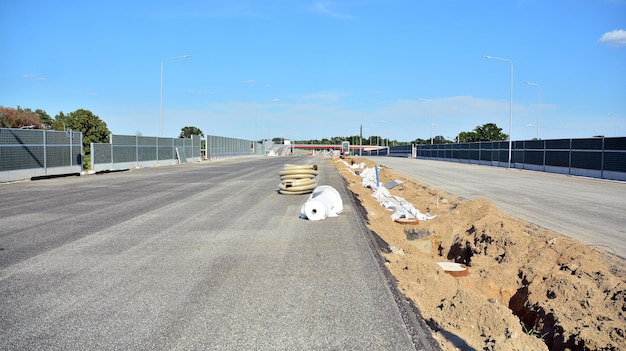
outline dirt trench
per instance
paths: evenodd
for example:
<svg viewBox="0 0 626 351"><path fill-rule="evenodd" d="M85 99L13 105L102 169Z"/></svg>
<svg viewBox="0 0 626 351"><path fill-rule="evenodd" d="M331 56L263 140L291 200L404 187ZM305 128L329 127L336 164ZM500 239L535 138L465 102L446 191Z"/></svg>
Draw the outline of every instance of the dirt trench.
<svg viewBox="0 0 626 351"><path fill-rule="evenodd" d="M391 248L383 252L386 267L395 278L399 289L421 312L443 350L626 350L626 273L624 260L611 256L604 251L505 214L488 201L481 199L470 201L400 176L381 166L378 172L381 185L393 180L401 180L402 184L390 189L391 195L402 197L422 212L438 216L415 225L397 224L391 218L391 213L370 195L374 191L361 185L360 169L351 167L352 163L370 168L377 165L368 159L354 158L350 160L333 159L333 163L346 181L348 188L366 209L368 227ZM441 269L436 262L453 262L467 265L469 275L455 278Z"/></svg>

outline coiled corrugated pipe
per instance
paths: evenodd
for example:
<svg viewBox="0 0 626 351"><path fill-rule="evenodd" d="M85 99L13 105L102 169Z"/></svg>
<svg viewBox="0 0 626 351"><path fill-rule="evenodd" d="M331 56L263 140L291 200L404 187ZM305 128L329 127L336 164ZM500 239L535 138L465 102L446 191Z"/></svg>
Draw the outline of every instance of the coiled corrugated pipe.
<svg viewBox="0 0 626 351"><path fill-rule="evenodd" d="M279 174L281 181L279 185L279 193L284 194L290 194L294 195L301 194L308 194L312 192L317 185L316 177L318 174L317 165L298 165L286 164L283 169Z"/></svg>

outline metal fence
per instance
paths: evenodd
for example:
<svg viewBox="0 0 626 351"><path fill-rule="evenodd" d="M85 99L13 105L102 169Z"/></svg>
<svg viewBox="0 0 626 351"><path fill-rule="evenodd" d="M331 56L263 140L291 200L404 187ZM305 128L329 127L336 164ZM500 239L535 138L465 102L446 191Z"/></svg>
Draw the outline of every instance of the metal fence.
<svg viewBox="0 0 626 351"><path fill-rule="evenodd" d="M110 139L111 143L91 143L91 169L97 172L108 170L117 170L133 168L159 166L190 162L196 162L201 160L201 137L195 135L190 138L170 138L137 136L111 135Z"/></svg>
<svg viewBox="0 0 626 351"><path fill-rule="evenodd" d="M266 141L255 141L226 137L207 135L206 138L206 157L209 159L215 159L254 155L265 155L265 149Z"/></svg>
<svg viewBox="0 0 626 351"><path fill-rule="evenodd" d="M626 181L626 137L610 138L564 139L520 141L512 141L511 154L511 168L523 169L597 178ZM406 145L390 148L389 156L413 157L423 159L432 159L504 167L509 167L509 141L500 142L483 142L427 145Z"/></svg>
<svg viewBox="0 0 626 351"><path fill-rule="evenodd" d="M79 174L82 170L82 132L62 131L0 128L0 182L28 179L41 176L51 176L65 174Z"/></svg>
<svg viewBox="0 0 626 351"><path fill-rule="evenodd" d="M264 155L273 145L272 141L265 139L257 141L216 136L207 136L203 150L201 136L192 136L192 138L169 138L117 135L110 135L110 143L91 143L91 169L97 172L142 167L147 167L200 161L203 157L213 159L257 155ZM0 129L0 182L19 180L42 176L81 173L83 160L82 143L82 132L20 129Z"/></svg>

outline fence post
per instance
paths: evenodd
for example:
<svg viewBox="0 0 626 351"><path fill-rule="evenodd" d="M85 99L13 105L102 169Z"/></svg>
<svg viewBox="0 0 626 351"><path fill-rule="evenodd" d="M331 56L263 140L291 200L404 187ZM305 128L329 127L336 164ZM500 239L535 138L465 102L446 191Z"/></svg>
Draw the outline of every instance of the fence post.
<svg viewBox="0 0 626 351"><path fill-rule="evenodd" d="M568 175L571 175L571 169L572 155L573 139L570 138L569 148L568 165Z"/></svg>
<svg viewBox="0 0 626 351"><path fill-rule="evenodd" d="M84 166L84 156L83 151L84 153L83 146L83 134L81 131L80 133L79 147L80 153L80 160L79 167L81 174L82 174ZM90 150L92 150L91 148Z"/></svg>
<svg viewBox="0 0 626 351"><path fill-rule="evenodd" d="M90 143L91 157L91 169L94 170L95 168L95 160L94 143L92 142ZM81 143L82 145L82 141L81 139Z"/></svg>
<svg viewBox="0 0 626 351"><path fill-rule="evenodd" d="M47 175L47 147L46 142L47 134L46 136L46 131L44 128L43 133L43 141L44 159L44 174Z"/></svg>
<svg viewBox="0 0 626 351"><path fill-rule="evenodd" d="M601 171L600 178L603 179L604 179L604 162L605 144L605 137L602 137L602 144L601 159Z"/></svg>
<svg viewBox="0 0 626 351"><path fill-rule="evenodd" d="M543 140L543 169L542 169L545 173L546 169L546 160L547 148L547 144L546 140Z"/></svg>
<svg viewBox="0 0 626 351"><path fill-rule="evenodd" d="M521 160L522 162L521 169L525 169L525 167L526 141L516 141L516 145L522 145L516 147L518 155L520 152L521 154ZM513 158L514 160L515 158L515 154L514 154ZM521 150L520 148L521 146Z"/></svg>
<svg viewBox="0 0 626 351"><path fill-rule="evenodd" d="M111 164L110 169L113 170L114 160L114 156L113 149L114 151L113 142L113 134L110 134L110 140L111 158Z"/></svg>
<svg viewBox="0 0 626 351"><path fill-rule="evenodd" d="M65 137L69 139L69 151L70 164L69 162L70 169L71 171L72 165L72 152L73 132L71 128L69 128L67 133Z"/></svg>

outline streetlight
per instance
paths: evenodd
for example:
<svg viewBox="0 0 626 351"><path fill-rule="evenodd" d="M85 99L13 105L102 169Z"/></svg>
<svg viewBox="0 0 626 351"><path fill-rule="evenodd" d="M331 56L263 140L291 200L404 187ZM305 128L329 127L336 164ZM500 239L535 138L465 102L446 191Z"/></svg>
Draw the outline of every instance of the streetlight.
<svg viewBox="0 0 626 351"><path fill-rule="evenodd" d="M537 126L537 140L539 140L539 136L540 118L540 106L541 102L540 85L536 83L529 82L525 82L526 84L534 86L537 86L538 90L538 99Z"/></svg>
<svg viewBox="0 0 626 351"><path fill-rule="evenodd" d="M431 101L433 100L419 98L418 100L421 101L429 102L430 108L431 126L431 137L430 139L431 143L429 144L433 145L433 118L432 109L432 105Z"/></svg>
<svg viewBox="0 0 626 351"><path fill-rule="evenodd" d="M160 73L160 135L162 138L163 134L163 73L164 63L166 60L181 59L186 59L192 56L188 55L183 55L185 56L180 56L165 58L161 60Z"/></svg>
<svg viewBox="0 0 626 351"><path fill-rule="evenodd" d="M513 61L509 59L505 58L501 58L485 55L484 58L497 60L506 61L510 63L510 110L509 133L509 140L508 163L508 168L512 167L511 166L512 146L512 120L513 116L512 112L513 98Z"/></svg>

